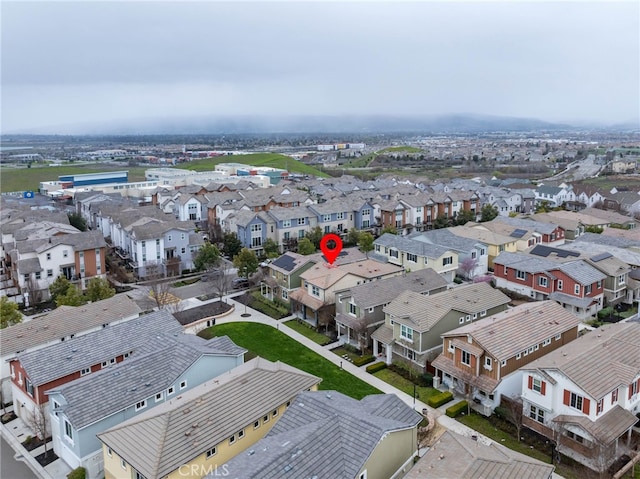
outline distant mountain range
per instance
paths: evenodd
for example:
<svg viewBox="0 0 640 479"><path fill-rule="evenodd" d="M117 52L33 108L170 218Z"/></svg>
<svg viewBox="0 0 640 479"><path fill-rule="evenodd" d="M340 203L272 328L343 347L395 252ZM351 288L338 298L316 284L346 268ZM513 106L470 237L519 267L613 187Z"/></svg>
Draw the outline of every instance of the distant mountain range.
<svg viewBox="0 0 640 479"><path fill-rule="evenodd" d="M591 128L616 129L638 129L638 125L618 125L608 128L602 125L582 125L578 126L544 121L535 119L471 114L452 114L450 115L412 116L374 115L296 116L231 116L152 118L106 122L95 122L34 129L20 132L26 134L150 135L155 134L257 134L280 133L353 133L364 134L404 132L408 133L437 134L497 132L540 131L555 131Z"/></svg>

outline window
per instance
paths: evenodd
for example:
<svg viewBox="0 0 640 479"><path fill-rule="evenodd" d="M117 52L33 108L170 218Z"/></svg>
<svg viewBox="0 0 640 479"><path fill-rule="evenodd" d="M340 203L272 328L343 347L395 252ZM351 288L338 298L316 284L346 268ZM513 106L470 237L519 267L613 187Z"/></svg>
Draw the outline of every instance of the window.
<svg viewBox="0 0 640 479"><path fill-rule="evenodd" d="M262 420L263 424L264 423L268 422L270 418L269 415L265 415Z"/></svg>
<svg viewBox="0 0 640 479"><path fill-rule="evenodd" d="M389 252L389 256L393 257L398 258L399 256L398 250L392 249L390 249Z"/></svg>
<svg viewBox="0 0 640 479"><path fill-rule="evenodd" d="M545 386L545 382L537 378L531 377L530 375L530 385L531 385L530 389L544 395L546 387Z"/></svg>
<svg viewBox="0 0 640 479"><path fill-rule="evenodd" d="M501 366L504 367L507 365L507 360L502 360L501 362Z"/></svg>
<svg viewBox="0 0 640 479"><path fill-rule="evenodd" d="M320 296L320 292L319 287L318 287L315 285L311 285L311 294L318 297Z"/></svg>
<svg viewBox="0 0 640 479"><path fill-rule="evenodd" d="M521 355L522 357L521 353L517 353L516 356L516 360L517 360L521 359Z"/></svg>
<svg viewBox="0 0 640 479"><path fill-rule="evenodd" d="M25 388L28 394L33 397L34 390L33 387L32 383L29 378L26 378L26 381Z"/></svg>
<svg viewBox="0 0 640 479"><path fill-rule="evenodd" d="M51 253L46 253L46 260L51 260Z"/></svg>
<svg viewBox="0 0 640 479"><path fill-rule="evenodd" d="M187 387L187 381L185 380L180 383L180 388L181 390Z"/></svg>
<svg viewBox="0 0 640 479"><path fill-rule="evenodd" d="M407 253L407 260L411 262L417 263L417 255L411 253Z"/></svg>
<svg viewBox="0 0 640 479"><path fill-rule="evenodd" d="M322 216L322 220L323 222L327 222L331 221L331 214L326 214Z"/></svg>
<svg viewBox="0 0 640 479"><path fill-rule="evenodd" d="M229 441L228 439L230 445L236 442L236 437L235 435L231 435L233 436L229 437Z"/></svg>
<svg viewBox="0 0 640 479"><path fill-rule="evenodd" d="M108 456L111 457L112 457L112 452L111 448L108 448L107 451Z"/></svg>
<svg viewBox="0 0 640 479"><path fill-rule="evenodd" d="M126 463L122 458L121 460L121 467L124 469L126 469Z"/></svg>
<svg viewBox="0 0 640 479"><path fill-rule="evenodd" d="M37 280L41 279L41 273L42 272L38 271L36 272L35 273L35 279Z"/></svg>
<svg viewBox="0 0 640 479"><path fill-rule="evenodd" d="M584 293L585 295L589 295L592 291L592 285L585 285L584 289Z"/></svg>
<svg viewBox="0 0 640 479"><path fill-rule="evenodd" d="M625 275L619 275L618 278L618 285L622 285L625 284Z"/></svg>
<svg viewBox="0 0 640 479"><path fill-rule="evenodd" d="M448 340L448 351L450 352L454 352L455 349L453 345L453 341L452 340Z"/></svg>
<svg viewBox="0 0 640 479"><path fill-rule="evenodd" d="M156 246L159 247L160 245L160 239L156 239L155 242ZM100 254L99 253L99 250L96 250L96 255Z"/></svg>
<svg viewBox="0 0 640 479"><path fill-rule="evenodd" d="M567 436L572 439L579 443L584 443L584 438L581 436L571 431L567 431Z"/></svg>
<svg viewBox="0 0 640 479"><path fill-rule="evenodd" d="M175 390L176 389L172 386L167 389L167 395L171 395L174 394Z"/></svg>
<svg viewBox="0 0 640 479"><path fill-rule="evenodd" d="M305 225L306 223L306 218L298 218L297 220L297 224L300 225Z"/></svg>
<svg viewBox="0 0 640 479"><path fill-rule="evenodd" d="M531 404L530 408L529 417L534 420L535 420L540 423L544 423L544 410L541 409Z"/></svg>
<svg viewBox="0 0 640 479"><path fill-rule="evenodd" d="M344 218L344 213L342 212L338 212L336 216L336 220L343 220Z"/></svg>
<svg viewBox="0 0 640 479"><path fill-rule="evenodd" d="M583 407L583 397L571 392L570 395L570 400L569 404L571 407L576 409L582 411Z"/></svg>
<svg viewBox="0 0 640 479"><path fill-rule="evenodd" d="M492 370L492 358L489 357L485 357L485 363L484 365L485 369Z"/></svg>
<svg viewBox="0 0 640 479"><path fill-rule="evenodd" d="M106 362L102 362L101 364L101 368L106 368L108 366L108 362L104 361Z"/></svg>
<svg viewBox="0 0 640 479"><path fill-rule="evenodd" d="M48 278L53 277L53 270L51 269L47 269L47 276Z"/></svg>
<svg viewBox="0 0 640 479"><path fill-rule="evenodd" d="M483 317L487 315L487 310L483 310L482 312L481 310L480 316Z"/></svg>
<svg viewBox="0 0 640 479"><path fill-rule="evenodd" d="M543 347L548 346L550 343L551 345L551 338L547 338L549 339L545 339L542 344Z"/></svg>
<svg viewBox="0 0 640 479"><path fill-rule="evenodd" d="M163 392L160 392L155 395L155 402L160 402L163 398Z"/></svg>
<svg viewBox="0 0 640 479"><path fill-rule="evenodd" d="M574 292L576 295L580 295L580 285L576 284L574 287Z"/></svg>
<svg viewBox="0 0 640 479"><path fill-rule="evenodd" d="M461 353L461 363L466 365L469 366L470 366L470 360L471 354L466 351L462 350Z"/></svg>
<svg viewBox="0 0 640 479"><path fill-rule="evenodd" d="M214 447L208 450L207 450L206 454L206 458L208 459L213 456L217 453L216 447Z"/></svg>
<svg viewBox="0 0 640 479"><path fill-rule="evenodd" d="M181 240L185 240L185 234L183 233L181 233Z"/></svg>
<svg viewBox="0 0 640 479"><path fill-rule="evenodd" d="M560 340L562 335L561 334L557 334L555 337L555 340Z"/></svg>
<svg viewBox="0 0 640 479"><path fill-rule="evenodd" d="M600 399L597 403L596 414L599 415L603 410L604 399Z"/></svg>
<svg viewBox="0 0 640 479"><path fill-rule="evenodd" d="M362 212L362 216L369 216L371 212L370 209L363 209Z"/></svg>
<svg viewBox="0 0 640 479"><path fill-rule="evenodd" d="M272 417L276 417L278 415L278 411L276 408L272 413Z"/></svg>
<svg viewBox="0 0 640 479"><path fill-rule="evenodd" d="M281 297L282 295L282 299L287 300L288 300L288 293L287 291L283 289L282 292Z"/></svg>
<svg viewBox="0 0 640 479"><path fill-rule="evenodd" d="M413 330L405 325L401 325L401 332L400 330L401 337L410 341L413 341Z"/></svg>
<svg viewBox="0 0 640 479"><path fill-rule="evenodd" d="M424 257L424 264L427 265L428 263L428 258L426 257Z"/></svg>
<svg viewBox="0 0 640 479"><path fill-rule="evenodd" d="M168 241L171 242L172 240L172 235L168 235Z"/></svg>
<svg viewBox="0 0 640 479"><path fill-rule="evenodd" d="M563 280L558 280L557 283L557 289L558 291L562 291L563 287Z"/></svg>
<svg viewBox="0 0 640 479"><path fill-rule="evenodd" d="M453 264L453 257L451 256L449 257L447 257L443 258L442 262L443 266L449 265Z"/></svg>
<svg viewBox="0 0 640 479"><path fill-rule="evenodd" d="M459 324L464 324L464 316L463 316L459 318Z"/></svg>
<svg viewBox="0 0 640 479"><path fill-rule="evenodd" d="M256 429L260 427L260 420L258 420L254 422L254 429Z"/></svg>
<svg viewBox="0 0 640 479"><path fill-rule="evenodd" d="M543 276L540 276L538 279L538 285L542 287L547 287L548 283L548 278Z"/></svg>
<svg viewBox="0 0 640 479"><path fill-rule="evenodd" d="M81 371L81 376L87 375L87 374L91 373L91 369L89 368L83 368Z"/></svg>
<svg viewBox="0 0 640 479"><path fill-rule="evenodd" d="M598 281L597 282L597 289L601 289L602 287L602 281L600 280Z"/></svg>
<svg viewBox="0 0 640 479"><path fill-rule="evenodd" d="M369 309L368 307L368 312L371 313L375 312L374 311L374 307L370 307Z"/></svg>
<svg viewBox="0 0 640 479"><path fill-rule="evenodd" d="M613 390L611 394L611 403L612 405L618 402L618 390L617 388Z"/></svg>
<svg viewBox="0 0 640 479"><path fill-rule="evenodd" d="M355 304L351 303L349 303L349 314L351 314L355 316L357 313L357 308Z"/></svg>
<svg viewBox="0 0 640 479"><path fill-rule="evenodd" d="M68 250L64 250L63 253L63 257L66 258L68 257Z"/></svg>
<svg viewBox="0 0 640 479"><path fill-rule="evenodd" d="M244 429L243 429L241 430L237 433L237 435L238 439L242 439L244 436Z"/></svg>
<svg viewBox="0 0 640 479"><path fill-rule="evenodd" d="M303 230L299 230L298 233L298 239L301 239L305 237L305 231Z"/></svg>
<svg viewBox="0 0 640 479"><path fill-rule="evenodd" d="M69 420L64 419L64 425L65 435L68 439L73 440L73 430L71 424L67 421Z"/></svg>
<svg viewBox="0 0 640 479"><path fill-rule="evenodd" d="M137 402L135 407L135 411L138 411L145 408L146 406L146 400L141 400L143 401Z"/></svg>
<svg viewBox="0 0 640 479"><path fill-rule="evenodd" d="M283 220L282 225L283 228L289 228L291 225L291 220Z"/></svg>
<svg viewBox="0 0 640 479"><path fill-rule="evenodd" d="M520 270L516 270L516 278L520 280L526 280L526 272Z"/></svg>
<svg viewBox="0 0 640 479"><path fill-rule="evenodd" d="M466 322L470 322L471 320L471 315L466 315Z"/></svg>

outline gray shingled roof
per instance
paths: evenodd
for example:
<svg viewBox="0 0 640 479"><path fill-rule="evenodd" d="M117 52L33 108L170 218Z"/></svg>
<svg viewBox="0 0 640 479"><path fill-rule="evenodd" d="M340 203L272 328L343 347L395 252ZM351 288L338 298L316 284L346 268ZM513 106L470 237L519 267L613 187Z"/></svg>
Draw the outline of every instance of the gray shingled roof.
<svg viewBox="0 0 640 479"><path fill-rule="evenodd" d="M243 428L251 427L254 421L261 418L302 392L319 383L321 379L280 362L273 363L258 357L222 375L215 381L210 381L182 394L182 399L160 405L99 435L100 439L140 473L149 478L164 477L221 442Z"/></svg>
<svg viewBox="0 0 640 479"><path fill-rule="evenodd" d="M502 216L497 216L493 221L500 222L512 226L520 228L525 228L529 230L533 230L539 233L544 234L551 234L558 226L557 224L535 221L531 219L525 218L514 218Z"/></svg>
<svg viewBox="0 0 640 479"><path fill-rule="evenodd" d="M22 259L18 260L17 264L18 274L29 274L42 271L42 268L40 264L39 258L32 258Z"/></svg>
<svg viewBox="0 0 640 479"><path fill-rule="evenodd" d="M507 360L524 350L547 339L576 327L580 323L580 319L554 301L547 300L531 303L522 304L491 316L455 329L443 334L443 337L451 337L469 335L486 351L498 360Z"/></svg>
<svg viewBox="0 0 640 479"><path fill-rule="evenodd" d="M579 260L573 262L563 263L558 269L565 273L577 282L583 285L589 285L602 280L606 279L606 275L585 261Z"/></svg>
<svg viewBox="0 0 640 479"><path fill-rule="evenodd" d="M360 401L355 400L335 391L302 392L264 439L259 441L247 451L236 456L226 463L230 476L236 479L259 477L263 479L288 477L305 478L309 477L328 478L354 478L386 434L415 427L422 419L421 415L409 407L394 394L369 396ZM214 479L213 473L205 478Z"/></svg>
<svg viewBox="0 0 640 479"><path fill-rule="evenodd" d="M452 233L445 228L418 233L414 233L408 236L408 237L417 241L426 242L439 245L460 252L466 253L474 250L479 243L487 247L486 243L469 238L458 236Z"/></svg>
<svg viewBox="0 0 640 479"><path fill-rule="evenodd" d="M523 253L505 252L501 252L495 260L493 264L502 265L529 273L546 273L553 276L552 271L559 270L563 272L582 285L589 285L606 278L604 274L583 260L572 261L565 263L559 263L555 261L544 258Z"/></svg>
<svg viewBox="0 0 640 479"><path fill-rule="evenodd" d="M631 429L638 419L631 411L627 410L616 404L613 408L595 421L591 421L587 416L571 415L559 415L554 418L553 422L565 424L574 424L578 425L585 430L603 444L609 444L623 434Z"/></svg>
<svg viewBox="0 0 640 479"><path fill-rule="evenodd" d="M34 318L30 321L17 324L3 329L0 335L0 349L3 355L27 350L73 334L78 334L105 324L138 315L142 310L130 297L119 294L113 297L78 307L68 306L62 306L45 315Z"/></svg>
<svg viewBox="0 0 640 479"><path fill-rule="evenodd" d="M226 336L213 338L207 341L197 336L186 334L176 335L158 335L156 339L157 351L136 356L115 365L83 377L49 391L62 394L67 404L60 407L75 428L82 428L167 388L189 367L205 354L231 356L238 356L247 351L237 346Z"/></svg>
<svg viewBox="0 0 640 479"><path fill-rule="evenodd" d="M417 293L426 293L438 289L446 288L448 284L445 279L431 268L427 268L403 275L366 283L352 287L350 291L355 304L362 308L368 308L386 304L398 296L399 292L404 291L413 291Z"/></svg>
<svg viewBox="0 0 640 479"><path fill-rule="evenodd" d="M97 364L128 352L135 354L142 354L156 349L153 345L153 339L159 331L164 334L182 333L182 328L179 322L169 313L164 310L153 313L80 336L50 346L26 353L19 353L17 357L29 378L35 386L39 386Z"/></svg>
<svg viewBox="0 0 640 479"><path fill-rule="evenodd" d="M627 386L640 374L640 323L629 322L627 323L606 324L592 332L588 333L569 343L528 364L524 369L529 370L551 370L558 371L567 377L590 396L597 400L608 394L616 387Z"/></svg>
<svg viewBox="0 0 640 479"><path fill-rule="evenodd" d="M425 243L404 237L388 233L385 233L374 241L374 244L386 247L394 248L400 251L414 254L431 258L437 258L453 250L439 245Z"/></svg>

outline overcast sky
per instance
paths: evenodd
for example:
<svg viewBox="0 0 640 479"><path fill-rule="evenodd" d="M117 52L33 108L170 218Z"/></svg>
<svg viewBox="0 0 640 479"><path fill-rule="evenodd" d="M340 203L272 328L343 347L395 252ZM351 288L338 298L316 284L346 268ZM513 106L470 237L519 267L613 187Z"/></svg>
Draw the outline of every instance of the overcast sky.
<svg viewBox="0 0 640 479"><path fill-rule="evenodd" d="M525 117L554 121L596 121L606 123L638 121L640 114L640 2L396 2L213 2L43 2L1 1L2 132L45 130L53 132L88 122L156 118L251 114L285 115L366 114L420 115L471 113Z"/></svg>

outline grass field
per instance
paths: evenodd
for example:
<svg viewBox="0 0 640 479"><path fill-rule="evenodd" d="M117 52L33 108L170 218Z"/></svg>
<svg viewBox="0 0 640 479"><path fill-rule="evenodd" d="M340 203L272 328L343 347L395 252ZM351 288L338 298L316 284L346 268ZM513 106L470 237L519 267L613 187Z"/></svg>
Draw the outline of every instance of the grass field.
<svg viewBox="0 0 640 479"><path fill-rule="evenodd" d="M413 396L414 390L414 383L404 378L395 372L389 369L383 369L372 374L373 375L411 396ZM439 393L439 391L433 388L427 387L415 386L416 398L426 403L429 398L434 395Z"/></svg>
<svg viewBox="0 0 640 479"><path fill-rule="evenodd" d="M143 166L129 167L126 162L121 165L105 164L83 164L80 163L55 167L33 165L32 168L22 167L18 168L3 166L0 172L0 191L4 192L33 190L37 190L41 181L57 181L59 176L63 175L93 173L112 171L129 171L129 182L145 181L145 171L152 166ZM271 153L257 153L248 155L226 156L202 159L176 166L179 168L200 171L214 170L217 163L234 162L256 166L262 166L286 169L293 173L313 175L323 177L329 176L315 168L283 155Z"/></svg>
<svg viewBox="0 0 640 479"><path fill-rule="evenodd" d="M299 322L296 320L289 320L284 323L289 327L302 335L310 339L320 345L325 345L330 343L331 339L327 336L323 334L317 332L308 326Z"/></svg>
<svg viewBox="0 0 640 479"><path fill-rule="evenodd" d="M360 399L371 394L381 394L379 390L355 377L281 332L267 325L243 322L216 325L202 331L198 334L205 338L227 335L238 345L247 349L255 354L271 361L279 360L323 379L318 388L324 390L335 390L356 399Z"/></svg>
<svg viewBox="0 0 640 479"><path fill-rule="evenodd" d="M420 148L409 146L396 146L394 147L389 147L382 150L378 153L397 152L418 153L422 151Z"/></svg>

